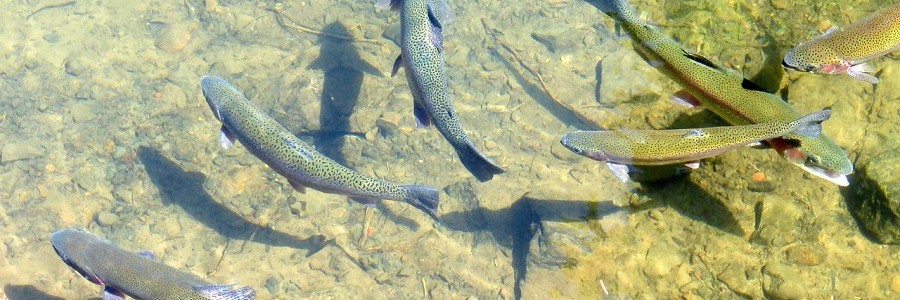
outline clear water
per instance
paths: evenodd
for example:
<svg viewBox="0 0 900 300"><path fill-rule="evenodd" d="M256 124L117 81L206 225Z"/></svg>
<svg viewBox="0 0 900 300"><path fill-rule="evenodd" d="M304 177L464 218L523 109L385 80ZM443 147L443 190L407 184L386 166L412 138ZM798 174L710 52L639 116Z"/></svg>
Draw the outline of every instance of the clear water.
<svg viewBox="0 0 900 300"><path fill-rule="evenodd" d="M845 199L856 191L856 183L845 189L803 173L770 150L739 149L702 162L699 170L655 184L621 183L602 165L568 152L558 141L565 132L593 127L648 129L718 125L723 122L707 111L677 107L666 99L680 88L634 54L627 37L617 36L610 19L582 0L523 1L460 0L449 3L456 17L445 29L445 53L455 108L476 144L508 171L488 183L476 183L435 129L415 129L408 86L402 76L388 76L399 49L390 39L397 34L398 14L373 8L371 1L182 1L17 1L4 3L0 17L0 201L0 299L85 299L99 296L101 290L62 264L47 240L53 231L80 227L130 250L152 250L161 262L216 282L253 285L260 299L333 298L635 298L895 298L900 291L900 255L896 246L878 245L865 236L848 212ZM900 102L894 57L873 60L883 82L874 87L847 77L781 72L779 57L791 47L835 25L847 24L886 4L882 1L650 1L632 3L648 20L689 48L770 88L789 87L789 101L803 113L831 106L835 113L824 129L860 166L895 146ZM443 189L439 225L409 206L389 201L370 211L342 196L310 191L302 195L240 145L225 151L218 144L218 125L199 92L199 78L207 73L222 76L289 129L358 172L402 183L423 183ZM750 178L756 171L766 174L763 183ZM539 73L547 88L524 65Z"/></svg>

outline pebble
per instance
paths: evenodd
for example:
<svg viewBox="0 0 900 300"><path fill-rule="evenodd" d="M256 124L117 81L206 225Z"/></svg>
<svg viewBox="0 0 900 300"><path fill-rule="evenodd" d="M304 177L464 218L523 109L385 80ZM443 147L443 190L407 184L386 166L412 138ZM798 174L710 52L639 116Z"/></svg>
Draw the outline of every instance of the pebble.
<svg viewBox="0 0 900 300"><path fill-rule="evenodd" d="M890 288L892 292L896 293L900 293L900 274L896 274L892 276L890 284Z"/></svg>
<svg viewBox="0 0 900 300"><path fill-rule="evenodd" d="M26 141L14 142L3 145L0 149L0 162L5 163L20 160L43 157L45 154L45 150L33 140L24 140Z"/></svg>
<svg viewBox="0 0 900 300"><path fill-rule="evenodd" d="M119 217L115 214L110 212L103 212L97 215L97 222L99 226L107 227L116 225L120 221Z"/></svg>
<svg viewBox="0 0 900 300"><path fill-rule="evenodd" d="M155 46L160 49L169 52L176 52L185 48L192 37L192 31L197 27L197 23L190 22L186 23L172 24L160 32L155 42Z"/></svg>
<svg viewBox="0 0 900 300"><path fill-rule="evenodd" d="M72 117L74 122L79 123L89 121L94 119L96 115L95 115L93 107L90 102L79 102L75 104L70 108L70 114Z"/></svg>
<svg viewBox="0 0 900 300"><path fill-rule="evenodd" d="M821 264L825 259L826 253L826 249L820 245L799 245L787 251L787 258L790 262L798 265L811 266L815 266Z"/></svg>
<svg viewBox="0 0 900 300"><path fill-rule="evenodd" d="M265 284L266 289L268 290L270 294L276 295L279 292L280 288L280 280L273 276L271 276L266 279Z"/></svg>

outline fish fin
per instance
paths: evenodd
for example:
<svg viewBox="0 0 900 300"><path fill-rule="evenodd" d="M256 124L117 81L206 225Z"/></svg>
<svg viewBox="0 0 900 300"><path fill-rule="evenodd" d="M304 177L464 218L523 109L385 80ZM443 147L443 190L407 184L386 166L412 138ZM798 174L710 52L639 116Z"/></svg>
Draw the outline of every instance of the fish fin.
<svg viewBox="0 0 900 300"><path fill-rule="evenodd" d="M448 24L452 22L455 17L452 11L445 0L429 0L428 5L429 13L433 16L434 20L438 22L442 28Z"/></svg>
<svg viewBox="0 0 900 300"><path fill-rule="evenodd" d="M674 94L670 97L670 101L681 106L691 108L697 107L701 105L694 95L686 90L680 90Z"/></svg>
<svg viewBox="0 0 900 300"><path fill-rule="evenodd" d="M629 166L621 164L611 163L606 163L607 166L615 177L619 179L621 182L625 183L630 180L629 171Z"/></svg>
<svg viewBox="0 0 900 300"><path fill-rule="evenodd" d="M364 205L371 208L375 208L376 206L377 200L371 199L372 198L354 197L350 197L350 199L356 202Z"/></svg>
<svg viewBox="0 0 900 300"><path fill-rule="evenodd" d="M694 62L717 71L721 71L721 68L707 58L698 54L689 52L683 49L682 49L684 56Z"/></svg>
<svg viewBox="0 0 900 300"><path fill-rule="evenodd" d="M407 192L407 197L403 201L421 210L437 221L439 220L436 213L439 203L439 194L437 190L429 186L417 185L404 185L400 186Z"/></svg>
<svg viewBox="0 0 900 300"><path fill-rule="evenodd" d="M192 289L200 294L204 298L211 300L250 300L255 299L255 292L252 287L235 285L211 285L207 286L203 286L193 287Z"/></svg>
<svg viewBox="0 0 900 300"><path fill-rule="evenodd" d="M400 55L398 55L394 62L393 67L392 65L391 77L394 77L402 66L403 59L402 58L402 54Z"/></svg>
<svg viewBox="0 0 900 300"><path fill-rule="evenodd" d="M414 106L414 111L413 111L417 129L418 128L424 128L429 126L432 124L431 119L423 105L415 101Z"/></svg>
<svg viewBox="0 0 900 300"><path fill-rule="evenodd" d="M696 161L692 162L690 162L683 164L687 167L691 169L695 169L699 168L700 164L700 162Z"/></svg>
<svg viewBox="0 0 900 300"><path fill-rule="evenodd" d="M682 138L688 138L695 137L699 137L704 135L704 133L702 129L692 129L682 134Z"/></svg>
<svg viewBox="0 0 900 300"><path fill-rule="evenodd" d="M746 147L757 149L768 149L772 148L769 144L761 141L756 141L746 145Z"/></svg>
<svg viewBox="0 0 900 300"><path fill-rule="evenodd" d="M879 79L870 74L876 70L872 66L865 63L862 63L851 66L847 71L847 74L856 79L870 83L875 84L879 83Z"/></svg>
<svg viewBox="0 0 900 300"><path fill-rule="evenodd" d="M831 27L827 29L825 33L822 34L822 37L824 37L832 34L840 30L840 27L836 26L831 26Z"/></svg>
<svg viewBox="0 0 900 300"><path fill-rule="evenodd" d="M481 183L492 179L495 174L500 174L505 172L504 170L489 159L482 153L477 150L470 140L461 146L453 145L461 162L467 170L475 176Z"/></svg>
<svg viewBox="0 0 900 300"><path fill-rule="evenodd" d="M105 300L124 300L126 295L122 292L116 289L109 286L105 286L103 293L102 299Z"/></svg>
<svg viewBox="0 0 900 300"><path fill-rule="evenodd" d="M155 260L156 258L155 254L149 250L142 250L135 252L140 256L146 258L146 259Z"/></svg>
<svg viewBox="0 0 900 300"><path fill-rule="evenodd" d="M742 88L746 89L747 90L763 92L767 93L771 93L772 92L766 90L757 84L752 81L748 79L744 78L741 83Z"/></svg>
<svg viewBox="0 0 900 300"><path fill-rule="evenodd" d="M290 180L289 181L290 185L297 191L301 193L305 193L306 189L306 186L296 181Z"/></svg>
<svg viewBox="0 0 900 300"><path fill-rule="evenodd" d="M824 110L807 115L796 120L796 125L797 129L793 133L809 137L817 137L821 133L822 129L821 123L826 120L830 118L831 114L831 109L824 109Z"/></svg>
<svg viewBox="0 0 900 300"><path fill-rule="evenodd" d="M441 24L438 18L434 14L429 4L428 15L430 27L430 39L432 43L437 49L441 54L443 51L443 37Z"/></svg>
<svg viewBox="0 0 900 300"><path fill-rule="evenodd" d="M220 141L221 146L225 149L229 149L232 147L235 140L236 139L234 134L224 125L222 125L220 131L219 139Z"/></svg>
<svg viewBox="0 0 900 300"><path fill-rule="evenodd" d="M397 10L402 2L402 0L378 0L375 5L376 8L385 9Z"/></svg>
<svg viewBox="0 0 900 300"><path fill-rule="evenodd" d="M309 160L313 160L313 153L302 144L298 144L293 136L289 137L285 136L283 139L286 144L290 146L300 154L304 159Z"/></svg>

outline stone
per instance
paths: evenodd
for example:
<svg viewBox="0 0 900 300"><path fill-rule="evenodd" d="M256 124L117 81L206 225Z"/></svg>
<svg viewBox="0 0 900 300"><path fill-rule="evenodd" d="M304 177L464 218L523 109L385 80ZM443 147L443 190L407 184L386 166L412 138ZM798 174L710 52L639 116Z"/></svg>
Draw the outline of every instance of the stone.
<svg viewBox="0 0 900 300"><path fill-rule="evenodd" d="M848 207L853 216L857 219L864 229L878 243L895 245L900 243L900 177L895 176L900 170L900 154L895 150L884 151L868 160L870 162L859 170L855 180L858 187L848 200Z"/></svg>
<svg viewBox="0 0 900 300"><path fill-rule="evenodd" d="M86 122L92 120L96 117L94 106L89 102L79 102L70 107L70 114L72 117L74 122L79 123Z"/></svg>
<svg viewBox="0 0 900 300"><path fill-rule="evenodd" d="M160 49L169 52L176 52L185 48L192 37L192 32L197 26L197 24L193 22L188 22L186 23L172 24L163 29L156 38L155 46Z"/></svg>
<svg viewBox="0 0 900 300"><path fill-rule="evenodd" d="M4 144L0 150L0 163L6 163L19 160L30 159L42 157L45 155L46 149L35 139L21 141Z"/></svg>
<svg viewBox="0 0 900 300"><path fill-rule="evenodd" d="M763 291L769 298L776 299L803 299L807 298L807 293L806 288L803 283L803 278L796 272L784 265L776 263L768 263L763 268Z"/></svg>
<svg viewBox="0 0 900 300"><path fill-rule="evenodd" d="M815 266L821 264L825 259L827 255L826 248L819 244L810 245L803 244L794 247L786 251L788 261L794 264L806 266Z"/></svg>
<svg viewBox="0 0 900 300"><path fill-rule="evenodd" d="M101 212L103 213L99 213L96 220L99 226L108 227L113 226L119 223L120 219L116 214L109 212Z"/></svg>

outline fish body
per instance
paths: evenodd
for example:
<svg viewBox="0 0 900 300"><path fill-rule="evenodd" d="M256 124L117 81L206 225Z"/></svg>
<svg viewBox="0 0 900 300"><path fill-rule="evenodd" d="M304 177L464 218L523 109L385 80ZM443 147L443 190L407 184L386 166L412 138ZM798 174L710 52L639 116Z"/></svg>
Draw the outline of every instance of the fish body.
<svg viewBox="0 0 900 300"><path fill-rule="evenodd" d="M883 9L849 26L842 28L832 27L820 36L808 41L801 43L787 53L782 63L786 68L803 71L830 74L846 73L854 78L872 83L878 83L879 79L871 75L873 68L864 62L884 55L900 48L900 2Z"/></svg>
<svg viewBox="0 0 900 300"><path fill-rule="evenodd" d="M821 131L821 122L830 117L830 110L824 110L790 122L773 122L745 125L687 129L657 130L578 131L567 134L560 142L575 153L600 161L618 164L637 165L663 165L694 162L717 155L728 150L784 135L790 133L796 133L806 136L817 136Z"/></svg>
<svg viewBox="0 0 900 300"><path fill-rule="evenodd" d="M235 139L241 142L249 151L287 179L296 190L304 193L306 186L323 192L346 195L358 202L371 206L377 201L383 199L402 201L414 206L435 218L439 199L437 191L433 188L419 185L399 185L382 179L365 176L350 169L323 155L297 137L246 99L241 92L221 78L213 76L204 76L201 80L201 90L215 116L222 124L220 137L223 147L228 148Z"/></svg>
<svg viewBox="0 0 900 300"><path fill-rule="evenodd" d="M433 124L454 149L461 162L478 180L483 182L492 179L495 174L505 172L476 148L462 128L459 118L452 106L443 51L442 22L447 22L449 13L444 2L437 0L381 0L375 5L400 11L401 31L400 47L402 52L395 62L392 76L401 67L405 68L405 74L414 99L414 116L419 127L425 127Z"/></svg>
<svg viewBox="0 0 900 300"><path fill-rule="evenodd" d="M138 299L220 299L239 300L255 298L255 291L250 287L235 285L226 285L210 283L190 273L179 270L147 257L124 249L104 239L82 231L71 229L64 229L51 234L50 242L61 259L78 273L93 283L104 286L106 293L104 299L120 299L126 295Z"/></svg>
<svg viewBox="0 0 900 300"><path fill-rule="evenodd" d="M595 4L603 11L615 19L618 26L628 32L634 42L635 50L650 64L681 85L702 106L709 109L732 125L743 125L781 121L788 122L801 118L801 113L777 96L764 90L735 72L718 66L701 56L688 52L678 43L639 19L625 0L595 0ZM768 139L767 143L793 164L816 176L842 186L849 185L846 175L852 173L853 166L843 150L823 133L814 138L791 133L779 138Z"/></svg>

